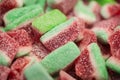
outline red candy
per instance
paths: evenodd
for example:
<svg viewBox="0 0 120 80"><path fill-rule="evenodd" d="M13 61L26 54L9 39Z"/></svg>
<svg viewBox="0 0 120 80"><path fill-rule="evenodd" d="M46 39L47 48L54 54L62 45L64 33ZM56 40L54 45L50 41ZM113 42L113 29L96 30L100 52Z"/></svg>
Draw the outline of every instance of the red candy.
<svg viewBox="0 0 120 80"><path fill-rule="evenodd" d="M0 80L7 80L7 78L10 72L10 69L9 68L4 66L0 66Z"/></svg>

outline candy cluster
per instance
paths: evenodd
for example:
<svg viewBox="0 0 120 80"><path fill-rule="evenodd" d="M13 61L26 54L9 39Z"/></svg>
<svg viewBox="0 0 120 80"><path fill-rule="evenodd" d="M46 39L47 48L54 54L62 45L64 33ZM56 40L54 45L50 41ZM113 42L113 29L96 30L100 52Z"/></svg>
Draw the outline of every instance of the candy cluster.
<svg viewBox="0 0 120 80"><path fill-rule="evenodd" d="M0 80L120 80L120 0L0 0Z"/></svg>

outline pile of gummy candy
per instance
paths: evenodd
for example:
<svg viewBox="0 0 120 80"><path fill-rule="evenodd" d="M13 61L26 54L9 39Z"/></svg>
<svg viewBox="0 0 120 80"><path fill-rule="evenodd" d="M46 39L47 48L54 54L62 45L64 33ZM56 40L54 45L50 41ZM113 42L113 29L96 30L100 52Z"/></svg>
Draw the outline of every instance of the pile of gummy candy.
<svg viewBox="0 0 120 80"><path fill-rule="evenodd" d="M120 0L0 0L0 80L120 80Z"/></svg>

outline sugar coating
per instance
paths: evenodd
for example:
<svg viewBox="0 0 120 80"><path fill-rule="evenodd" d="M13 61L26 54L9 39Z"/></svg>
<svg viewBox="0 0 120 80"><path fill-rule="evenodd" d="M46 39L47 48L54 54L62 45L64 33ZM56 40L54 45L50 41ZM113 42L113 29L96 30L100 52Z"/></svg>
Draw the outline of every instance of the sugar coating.
<svg viewBox="0 0 120 80"><path fill-rule="evenodd" d="M77 37L78 36L80 31L80 27L79 23L76 18L72 18L67 21L57 26L51 30L49 31L40 38L41 42L43 43L45 47L51 51L61 46L70 41L74 41Z"/></svg>
<svg viewBox="0 0 120 80"><path fill-rule="evenodd" d="M47 73L46 69L39 63L35 63L33 64L27 68L25 69L24 74L27 80L53 80L51 76ZM34 76L34 77L33 78L33 76Z"/></svg>
<svg viewBox="0 0 120 80"><path fill-rule="evenodd" d="M111 56L106 62L107 67L108 67L116 72L120 73L120 60L117 58L113 56Z"/></svg>
<svg viewBox="0 0 120 80"><path fill-rule="evenodd" d="M95 43L90 43L92 44L88 45L88 47L87 47L90 53L91 53L90 56L92 58L90 58L95 71L95 74L94 74L96 77L96 79L101 80L108 80L108 75L105 62L102 56L99 46Z"/></svg>
<svg viewBox="0 0 120 80"><path fill-rule="evenodd" d="M76 5L74 9L74 12L77 17L79 17L89 24L90 24L96 21L96 17L94 13L81 1L79 1Z"/></svg>
<svg viewBox="0 0 120 80"><path fill-rule="evenodd" d="M46 69L50 74L54 73L62 69L63 69L71 63L79 56L80 52L77 46L72 42L69 42L63 46L61 46L61 47L57 49L52 52L47 56L40 62Z"/></svg>
<svg viewBox="0 0 120 80"><path fill-rule="evenodd" d="M63 13L58 10L53 10L49 12L48 12L45 14L37 18L33 21L32 26L38 30L39 32L43 34L44 33L45 33L53 28L57 25L61 24L62 22L66 21L66 17Z"/></svg>
<svg viewBox="0 0 120 80"><path fill-rule="evenodd" d="M0 33L0 51L4 53L1 54L4 54L10 58L10 61L8 62L11 62L7 64L10 64L11 63L15 56L18 50L18 44L15 40L5 33Z"/></svg>
<svg viewBox="0 0 120 80"><path fill-rule="evenodd" d="M28 33L24 30L23 29L19 30L15 30L7 32L7 34L16 40L19 44L19 48L17 53L16 56L17 57L23 56L29 53L32 49L32 42L31 44L30 39Z"/></svg>
<svg viewBox="0 0 120 80"><path fill-rule="evenodd" d="M8 67L2 66L0 64L0 79L3 80L7 80L7 78L10 72L10 69Z"/></svg>
<svg viewBox="0 0 120 80"><path fill-rule="evenodd" d="M22 8L17 8L12 10L8 12L4 15L4 21L7 26L9 24L21 17L25 15L26 14L27 14L32 10L37 9L35 8L39 8L39 5L32 5L34 6L30 6Z"/></svg>
<svg viewBox="0 0 120 80"><path fill-rule="evenodd" d="M19 19L14 20L12 23L8 24L5 28L6 31L13 29L14 29L20 25L21 24L29 20L30 20L43 13L43 11L41 7L39 6L34 7L31 11L30 9L29 13L28 11L27 14L25 14L18 18L18 15L17 18ZM18 8L18 9L15 9L18 10L19 9L21 13L23 11L24 13L25 9L24 11L23 8L21 12L21 9ZM28 9L29 9L29 8L28 7ZM15 10L14 10L14 11L15 11Z"/></svg>

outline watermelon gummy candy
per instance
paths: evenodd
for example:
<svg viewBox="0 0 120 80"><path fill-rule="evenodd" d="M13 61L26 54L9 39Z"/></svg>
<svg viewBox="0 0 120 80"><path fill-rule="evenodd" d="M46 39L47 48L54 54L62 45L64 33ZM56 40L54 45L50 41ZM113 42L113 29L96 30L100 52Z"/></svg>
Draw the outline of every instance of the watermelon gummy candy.
<svg viewBox="0 0 120 80"><path fill-rule="evenodd" d="M55 27L55 26L60 24L65 21L66 21L66 17L63 13L58 10L53 10L49 12L48 12L45 14L37 18L32 22L32 26L36 29L42 34L43 34Z"/></svg>
<svg viewBox="0 0 120 80"><path fill-rule="evenodd" d="M0 3L0 25L2 25L3 21L3 17L6 12L14 8L19 7L23 5L23 0L2 0Z"/></svg>
<svg viewBox="0 0 120 80"><path fill-rule="evenodd" d="M76 16L84 20L87 24L91 24L95 22L96 22L97 19L96 18L95 13L94 15L93 11L91 11L89 7L85 5L82 1L78 1L78 2L74 8L74 12L75 16Z"/></svg>
<svg viewBox="0 0 120 80"><path fill-rule="evenodd" d="M73 40L77 39L78 36L80 31L80 26L82 25L79 25L79 20L75 18L72 18L63 23L57 26L43 35L40 39L41 41L48 50L52 51L57 48L65 44L70 41L75 41Z"/></svg>
<svg viewBox="0 0 120 80"><path fill-rule="evenodd" d="M106 67L105 62L102 56L99 48L97 44L96 43L92 43L88 45L86 49L83 50L77 60L75 65L75 69L76 75L77 75L84 80L108 80L108 76Z"/></svg>
<svg viewBox="0 0 120 80"><path fill-rule="evenodd" d="M71 76L64 71L61 70L59 74L60 74L60 80L77 80Z"/></svg>
<svg viewBox="0 0 120 80"><path fill-rule="evenodd" d="M6 31L14 29L20 26L20 25L25 23L26 21L34 19L35 17L43 13L43 11L41 7L42 6L37 5L33 5L33 6L24 7L20 8L17 8L12 10L5 14L7 15L4 16L4 20L6 24L9 24L7 25L6 25L5 29Z"/></svg>
<svg viewBox="0 0 120 80"><path fill-rule="evenodd" d="M100 21L100 22L95 23L94 27L92 29L93 33L94 31L99 41L106 44L107 42L108 44L108 37L113 33L115 28L119 25L120 25L120 15L113 17L109 19Z"/></svg>
<svg viewBox="0 0 120 80"><path fill-rule="evenodd" d="M120 14L120 4L106 4L108 5L104 5L101 10L101 15L105 18L109 18L118 14Z"/></svg>
<svg viewBox="0 0 120 80"><path fill-rule="evenodd" d="M32 49L32 42L31 44L30 39L27 32L25 30L21 29L22 30L15 30L7 32L7 34L16 40L19 44L18 53L17 51L16 57L24 56L25 55L29 53Z"/></svg>
<svg viewBox="0 0 120 80"><path fill-rule="evenodd" d="M36 62L36 63L33 64L27 67L24 72L25 78L28 80L54 80L52 78L48 73L44 67L40 64ZM33 78L33 76L34 76L34 77Z"/></svg>
<svg viewBox="0 0 120 80"><path fill-rule="evenodd" d="M77 2L77 0L59 0L61 1L57 0L47 0L48 5L52 7L53 8L61 10L63 13L68 14L70 12Z"/></svg>
<svg viewBox="0 0 120 80"><path fill-rule="evenodd" d="M60 69L64 69L66 67L71 63L79 56L80 52L77 46L72 42L68 42L68 43L58 48L52 52L47 56L40 62L43 66L44 67L45 67L50 74L52 74L60 70Z"/></svg>
<svg viewBox="0 0 120 80"><path fill-rule="evenodd" d="M117 2L114 0L95 0L102 6L108 4L113 4Z"/></svg>
<svg viewBox="0 0 120 80"><path fill-rule="evenodd" d="M9 66L14 58L18 50L18 43L12 38L8 35L6 33L2 32L1 34L0 32L0 65L2 65Z"/></svg>
<svg viewBox="0 0 120 80"><path fill-rule="evenodd" d="M7 78L10 72L10 69L8 67L2 66L0 64L0 80L7 80Z"/></svg>
<svg viewBox="0 0 120 80"><path fill-rule="evenodd" d="M108 59L106 62L107 67L114 71L118 73L120 73L120 59L115 57L116 56L112 56L109 58Z"/></svg>

